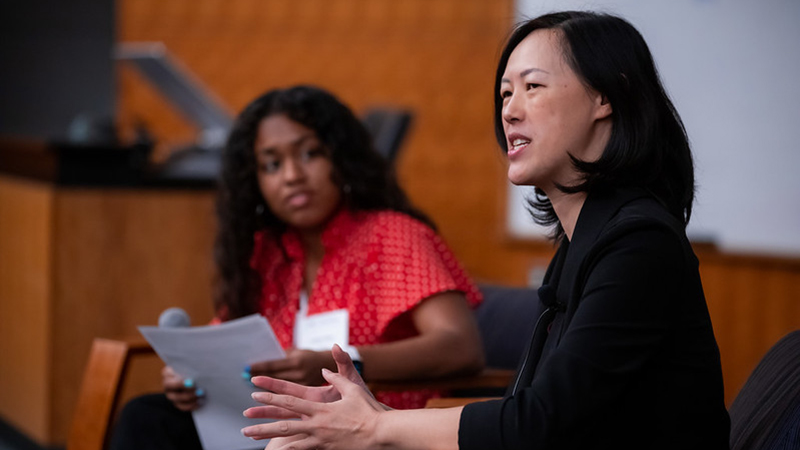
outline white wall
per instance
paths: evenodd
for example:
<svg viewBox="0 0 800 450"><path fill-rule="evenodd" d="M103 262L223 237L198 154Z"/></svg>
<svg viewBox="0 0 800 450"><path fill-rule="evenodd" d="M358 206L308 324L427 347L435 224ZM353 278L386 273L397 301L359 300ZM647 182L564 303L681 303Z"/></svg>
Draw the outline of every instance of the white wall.
<svg viewBox="0 0 800 450"><path fill-rule="evenodd" d="M619 0L615 1L535 0L517 0L519 17L533 17L551 11L569 9L591 9L620 15L636 26L649 44L664 83L684 122L694 150L698 188L694 215L689 227L690 238L711 239L724 249L800 256L800 98L800 0ZM511 188L510 195L509 231L520 236L534 236L538 233L525 212L519 188Z"/></svg>

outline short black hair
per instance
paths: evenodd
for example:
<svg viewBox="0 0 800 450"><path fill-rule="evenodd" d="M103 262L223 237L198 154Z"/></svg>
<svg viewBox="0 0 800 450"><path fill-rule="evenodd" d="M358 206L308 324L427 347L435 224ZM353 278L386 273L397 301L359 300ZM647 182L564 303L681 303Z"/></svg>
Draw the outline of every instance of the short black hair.
<svg viewBox="0 0 800 450"><path fill-rule="evenodd" d="M287 88L270 90L249 103L236 118L223 153L217 200L218 229L215 245L215 259L219 278L215 298L216 309L226 308L230 319L257 312L257 300L260 289L260 277L249 267L254 247L254 236L257 231L266 231L268 238L277 239L287 226L271 210L263 198L257 181L257 165L254 147L260 122L269 116L282 115L314 131L322 143L329 150L334 168L333 181L341 190L345 206L353 211L378 210L388 209L405 213L433 227L433 223L422 213L413 207L397 181L391 164L374 149L371 135L350 109L332 94L315 86L301 85Z"/></svg>
<svg viewBox="0 0 800 450"><path fill-rule="evenodd" d="M571 186L558 186L561 191L572 193L620 187L639 187L647 190L686 225L690 219L694 197L694 167L688 138L681 119L664 89L648 46L639 32L624 19L608 14L583 11L566 11L543 15L520 24L513 30L504 47L496 71L494 101L495 136L504 152L508 149L503 127L501 81L511 53L531 33L540 29L551 29L559 31L565 61L585 85L603 95L611 105L612 132L600 160L588 162L572 158L574 165L582 175L581 183ZM530 209L536 223L557 226L551 236L558 240L564 233L547 195L537 187L533 198L529 199Z"/></svg>

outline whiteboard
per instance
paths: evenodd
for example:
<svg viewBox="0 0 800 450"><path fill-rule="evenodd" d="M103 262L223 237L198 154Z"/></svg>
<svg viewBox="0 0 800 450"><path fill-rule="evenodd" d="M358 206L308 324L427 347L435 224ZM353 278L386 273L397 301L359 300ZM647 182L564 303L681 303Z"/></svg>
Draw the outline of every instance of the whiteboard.
<svg viewBox="0 0 800 450"><path fill-rule="evenodd" d="M697 193L693 215L688 230L691 239L711 240L725 250L800 256L800 77L800 0L618 0L614 1L540 0L517 0L518 18L534 17L547 12L568 9L587 9L612 13L626 18L641 32L650 47L665 86L685 124L695 156ZM543 230L533 224L524 206L524 188L509 186L508 232L516 237L535 238L543 236Z"/></svg>

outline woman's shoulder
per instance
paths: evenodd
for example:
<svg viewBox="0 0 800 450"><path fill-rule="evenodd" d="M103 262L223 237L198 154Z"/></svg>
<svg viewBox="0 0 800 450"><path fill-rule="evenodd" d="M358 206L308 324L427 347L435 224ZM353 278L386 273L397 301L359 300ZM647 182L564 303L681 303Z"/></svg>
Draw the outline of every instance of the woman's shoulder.
<svg viewBox="0 0 800 450"><path fill-rule="evenodd" d="M358 221L362 231L373 234L386 235L408 236L423 235L431 237L436 235L435 231L426 224L415 218L405 213L392 210L379 210L375 211L368 211L360 213Z"/></svg>
<svg viewBox="0 0 800 450"><path fill-rule="evenodd" d="M346 242L347 251L376 255L390 255L399 256L411 254L432 254L445 251L446 247L443 240L438 236L434 230L424 223L404 213L390 210L378 210L376 211L363 211L353 214L347 232L335 241L340 242Z"/></svg>
<svg viewBox="0 0 800 450"><path fill-rule="evenodd" d="M637 198L623 205L608 223L603 234L612 234L623 235L638 230L644 231L648 230L653 233L680 240L685 237L685 226L663 206L659 201L652 197L647 196Z"/></svg>
<svg viewBox="0 0 800 450"><path fill-rule="evenodd" d="M617 248L629 248L664 259L679 261L689 261L694 259L694 254L686 234L684 225L653 197L641 197L623 205L612 217L604 227L594 245L593 253L602 253L612 247Z"/></svg>
<svg viewBox="0 0 800 450"><path fill-rule="evenodd" d="M653 254L666 253L679 259L688 257L691 250L682 221L672 215L658 199L641 189L618 189L613 191L597 193L589 198L584 206L586 215L582 210L570 247L573 254L577 252L587 256L590 261L599 255L606 254L613 248L633 248Z"/></svg>

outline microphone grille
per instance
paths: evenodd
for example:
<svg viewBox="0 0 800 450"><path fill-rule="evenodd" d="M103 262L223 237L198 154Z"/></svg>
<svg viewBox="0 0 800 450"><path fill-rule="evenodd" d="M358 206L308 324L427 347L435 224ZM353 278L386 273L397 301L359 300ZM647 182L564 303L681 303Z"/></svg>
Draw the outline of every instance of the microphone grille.
<svg viewBox="0 0 800 450"><path fill-rule="evenodd" d="M191 323L189 315L181 308L177 307L172 307L165 310L159 315L158 326L162 328L189 327Z"/></svg>

